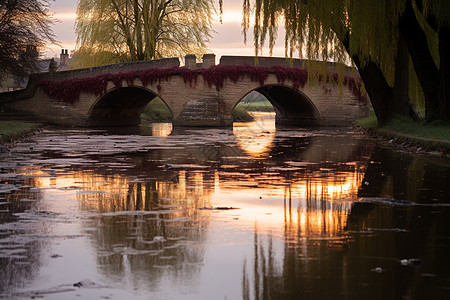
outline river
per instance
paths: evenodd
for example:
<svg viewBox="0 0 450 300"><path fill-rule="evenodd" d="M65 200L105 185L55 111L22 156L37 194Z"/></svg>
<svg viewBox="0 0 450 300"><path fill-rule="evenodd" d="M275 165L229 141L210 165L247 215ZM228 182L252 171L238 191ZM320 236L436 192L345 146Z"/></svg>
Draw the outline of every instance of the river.
<svg viewBox="0 0 450 300"><path fill-rule="evenodd" d="M10 152L0 154L0 298L13 299L43 298L48 299L291 299L450 299L450 162L396 151L378 144L351 128L326 128L276 129L272 114L260 114L255 122L234 124L233 129L173 129L171 124L158 124L132 131L50 128L17 144Z"/></svg>

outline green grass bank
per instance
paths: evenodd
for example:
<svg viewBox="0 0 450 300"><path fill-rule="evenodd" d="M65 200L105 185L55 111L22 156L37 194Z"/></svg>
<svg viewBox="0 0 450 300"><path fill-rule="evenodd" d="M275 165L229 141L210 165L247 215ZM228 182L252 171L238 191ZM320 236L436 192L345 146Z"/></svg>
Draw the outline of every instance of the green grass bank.
<svg viewBox="0 0 450 300"><path fill-rule="evenodd" d="M0 152L6 152L14 143L16 141L38 130L41 126L41 124L34 123L30 123L14 121L0 121Z"/></svg>
<svg viewBox="0 0 450 300"><path fill-rule="evenodd" d="M369 117L357 120L353 123L356 125L369 130L377 135L390 139L394 138L402 142L407 142L419 147L423 147L432 151L437 151L450 153L450 122L436 122L428 124L418 121L414 121L405 117L396 117L380 128L375 115L372 111Z"/></svg>
<svg viewBox="0 0 450 300"><path fill-rule="evenodd" d="M20 138L39 128L40 125L35 123L31 123L12 121L0 121L0 142L9 142L16 139Z"/></svg>

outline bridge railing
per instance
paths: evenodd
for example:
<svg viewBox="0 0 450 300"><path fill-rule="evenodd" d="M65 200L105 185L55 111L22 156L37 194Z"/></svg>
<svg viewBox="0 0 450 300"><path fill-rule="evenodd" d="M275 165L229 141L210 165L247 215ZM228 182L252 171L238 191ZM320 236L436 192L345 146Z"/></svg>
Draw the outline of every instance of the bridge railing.
<svg viewBox="0 0 450 300"><path fill-rule="evenodd" d="M99 76L97 75L110 74L125 73L144 69L159 68L166 68L179 67L180 63L179 58L173 57L175 58L168 58L152 60L132 62L122 63L102 66L89 68L69 70L65 71L58 72L51 74L52 80L59 81L76 78L85 78Z"/></svg>
<svg viewBox="0 0 450 300"><path fill-rule="evenodd" d="M289 59L282 57L259 57L257 58L253 56L221 56L219 65L231 66L232 65L253 65L257 64L258 66L267 67L278 66L299 68L308 70L308 65L318 64L325 63L320 61L315 61L303 59ZM359 77L359 74L354 67L344 66L342 70L343 70L343 75L350 76ZM339 73L338 64L333 62L326 62L328 72L332 72Z"/></svg>

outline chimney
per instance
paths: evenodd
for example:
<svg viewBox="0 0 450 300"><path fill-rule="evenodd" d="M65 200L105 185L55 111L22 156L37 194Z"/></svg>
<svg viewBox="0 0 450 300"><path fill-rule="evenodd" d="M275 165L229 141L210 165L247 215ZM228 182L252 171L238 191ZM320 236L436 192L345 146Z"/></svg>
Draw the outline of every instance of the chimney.
<svg viewBox="0 0 450 300"><path fill-rule="evenodd" d="M67 49L62 49L60 56L60 65L64 65L67 66L69 62L69 58L68 51Z"/></svg>

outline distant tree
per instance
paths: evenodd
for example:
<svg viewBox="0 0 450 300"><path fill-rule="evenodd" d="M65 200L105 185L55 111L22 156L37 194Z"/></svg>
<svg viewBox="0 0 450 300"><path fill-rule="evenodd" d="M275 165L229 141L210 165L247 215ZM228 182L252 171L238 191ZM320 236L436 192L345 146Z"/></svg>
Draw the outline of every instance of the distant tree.
<svg viewBox="0 0 450 300"><path fill-rule="evenodd" d="M6 76L13 76L18 79L26 78L31 72L36 71L38 54L39 50L45 47L46 42L56 43L55 37L50 27L55 21L49 13L49 4L47 0L0 0L0 79Z"/></svg>
<svg viewBox="0 0 450 300"><path fill-rule="evenodd" d="M409 96L408 92L410 83L415 84L414 88L424 94L427 121L450 117L450 0L403 0L399 1L383 0L360 1L356 0L328 0L324 1L296 0L244 0L244 33L249 29L250 15L254 12L255 18L253 30L256 53L268 38L270 47L273 47L277 26L282 21L286 29L286 55L291 56L296 52L309 58L345 62L350 58L358 68L380 123L386 122L395 114L408 114Z"/></svg>
<svg viewBox="0 0 450 300"><path fill-rule="evenodd" d="M173 56L181 56L188 53L197 54L206 53L206 44L210 37L212 18L215 11L212 0L80 0L77 9L76 29L78 49L76 67L87 67L104 64L118 62L144 60Z"/></svg>

